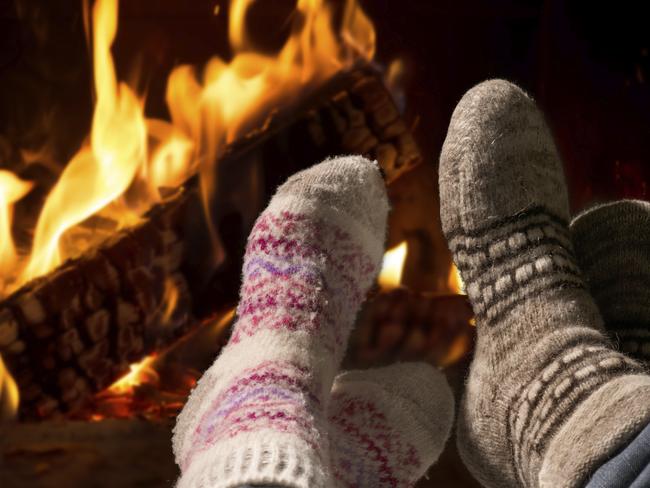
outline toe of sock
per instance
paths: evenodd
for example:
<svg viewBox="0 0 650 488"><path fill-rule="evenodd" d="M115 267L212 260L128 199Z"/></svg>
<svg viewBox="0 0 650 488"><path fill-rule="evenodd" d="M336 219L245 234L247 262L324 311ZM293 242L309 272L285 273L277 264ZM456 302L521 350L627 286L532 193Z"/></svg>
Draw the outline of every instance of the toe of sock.
<svg viewBox="0 0 650 488"><path fill-rule="evenodd" d="M638 237L639 231L650 228L650 202L638 200L621 200L594 206L584 211L572 220L570 228L577 252L589 252L591 247L601 241L611 242L619 237L628 239ZM647 237L644 233L641 237Z"/></svg>
<svg viewBox="0 0 650 488"><path fill-rule="evenodd" d="M408 415L418 424L426 430L427 441L436 459L442 451L450 433L453 422L455 405L453 393L443 373L426 363L399 363L386 367L367 370L350 371L342 374L336 380L335 387L364 383L380 388L387 394L387 398L391 399L401 407L406 405L408 409Z"/></svg>
<svg viewBox="0 0 650 488"><path fill-rule="evenodd" d="M496 122L509 122L512 117L517 116L519 111L534 108L534 102L523 90L516 85L508 81L500 79L492 79L480 83L466 92L456 107L452 116L451 127L461 129L464 122L471 118L473 124L490 127Z"/></svg>
<svg viewBox="0 0 650 488"><path fill-rule="evenodd" d="M320 197L335 200L349 200L356 198L384 207L388 206L387 194L379 165L376 161L372 161L362 156L351 155L331 158L294 174L278 189L277 194L287 194L300 195L310 198Z"/></svg>
<svg viewBox="0 0 650 488"><path fill-rule="evenodd" d="M378 163L359 156L352 155L331 158L293 175L278 189L274 200L281 200L288 197L300 202L301 207L312 213L327 211L330 219L334 216L353 223L355 227L361 226L372 235L383 249L389 205L385 184Z"/></svg>
<svg viewBox="0 0 650 488"><path fill-rule="evenodd" d="M488 80L469 90L458 104L453 114L441 154L439 171L442 223L446 233L458 228L473 229L533 207L541 207L568 221L568 199L562 166L550 132L540 111L532 99L518 86L503 80Z"/></svg>

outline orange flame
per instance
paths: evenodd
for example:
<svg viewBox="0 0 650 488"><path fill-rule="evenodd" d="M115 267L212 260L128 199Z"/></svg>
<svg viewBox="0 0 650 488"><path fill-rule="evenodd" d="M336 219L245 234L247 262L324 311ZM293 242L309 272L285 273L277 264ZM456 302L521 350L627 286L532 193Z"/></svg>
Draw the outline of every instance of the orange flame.
<svg viewBox="0 0 650 488"><path fill-rule="evenodd" d="M19 392L16 383L6 368L1 357L0 358L0 420L14 417L17 411L19 403Z"/></svg>
<svg viewBox="0 0 650 488"><path fill-rule="evenodd" d="M465 294L464 284L459 272L456 266L452 263L449 273L448 284L449 289L452 294Z"/></svg>
<svg viewBox="0 0 650 488"><path fill-rule="evenodd" d="M205 208L215 192L215 167L227 144L267 119L275 108L289 104L301 94L313 89L336 73L351 66L360 59L369 60L375 55L375 30L356 0L329 2L325 0L297 0L289 38L274 56L256 48L246 25L246 16L254 0L230 0L229 35L233 56L230 62L214 57L207 65L199 82L192 67L180 66L170 73L166 96L172 122L145 118L143 98L117 77L111 50L118 28L118 0L95 0L92 11L92 28L86 23L87 32L91 30L94 86L96 101L89 138L68 163L46 199L36 224L31 251L23 260L18 256L11 237L12 206L29 191L30 185L5 172L0 173L0 294L4 295L28 281L48 272L82 249L62 245L86 220L95 215L109 218L119 228L134 224L146 209L159 200L161 188L178 185L199 171ZM167 293L166 311L174 311L174 292ZM220 258L219 238L213 230L216 260ZM342 5L339 17L333 6Z"/></svg>
<svg viewBox="0 0 650 488"><path fill-rule="evenodd" d="M334 8L324 0L298 0L292 27L292 34L277 54L272 56L255 49L253 40L246 28L246 15L254 0L231 0L229 16L229 38L234 57L229 63L215 56L206 66L202 81L197 80L195 71L190 66L180 66L172 72L168 81L167 100L174 125L182 130L192 140L202 162L201 166L203 198L206 210L215 189L214 165L218 160L224 147L262 120L273 108L289 102L300 92L313 88L339 71L349 67L359 59L370 60L375 54L375 30L355 0L345 0L340 33L334 30Z"/></svg>
<svg viewBox="0 0 650 488"><path fill-rule="evenodd" d="M110 48L117 34L118 0L96 0L92 10L92 47L96 103L89 140L69 162L47 198L37 222L31 252L25 265L18 266L16 258L6 258L15 274L20 272L15 286L48 272L74 252L62 248L62 240L76 227L95 214L110 218L120 227L133 224L140 214L160 198L159 188L179 185L197 171L201 173L205 207L215 191L214 167L226 145L263 120L278 106L291 103L298 94L314 88L337 72L350 67L360 59L371 60L375 50L375 30L356 0L344 0L339 21L332 3L325 0L298 0L292 20L291 36L274 56L257 49L246 26L247 13L254 0L231 0L229 16L229 37L234 58L228 62L215 57L206 66L202 79L198 81L192 66L180 66L170 73L166 97L173 122L145 118L142 99L128 85L117 78ZM8 276L3 267L2 276Z"/></svg>
<svg viewBox="0 0 650 488"><path fill-rule="evenodd" d="M8 283L5 280L9 281L17 264L18 258L12 234L13 205L30 191L32 184L20 179L10 172L5 170L0 170L0 291L2 291Z"/></svg>
<svg viewBox="0 0 650 488"><path fill-rule="evenodd" d="M163 323L167 323L171 317L175 310L179 300L180 292L176 283L171 277L167 277L165 281L164 292L162 302L164 305L163 317L161 321Z"/></svg>

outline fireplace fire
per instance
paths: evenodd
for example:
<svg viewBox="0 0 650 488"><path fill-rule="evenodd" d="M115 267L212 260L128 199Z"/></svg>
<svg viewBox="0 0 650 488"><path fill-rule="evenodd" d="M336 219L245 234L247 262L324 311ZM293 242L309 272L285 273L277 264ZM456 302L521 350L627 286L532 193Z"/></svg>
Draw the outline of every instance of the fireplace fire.
<svg viewBox="0 0 650 488"><path fill-rule="evenodd" d="M7 486L37 480L45 486L56 486L56 478L35 468L30 458L44 446L70 442L55 421L68 424L76 443L92 443L113 431L125 433L114 422L118 418L162 441L195 383L225 342L234 316L245 239L255 219L278 184L290 174L333 154L360 153L378 160L384 172L393 206L388 249L378 283L362 313L345 363L358 368L403 359L423 359L444 367L456 364L471 350L471 312L437 224L434 173L418 148L393 92L400 62L383 71L373 60L376 39L373 24L356 1L297 0L285 23L286 39L273 53L258 45L247 19L256 6L252 0L233 0L227 13L216 7L212 15L227 15L231 59L212 58L203 69L181 64L168 73L166 95L168 118L147 116L145 91L139 89L144 73L132 81L118 74L111 48L119 29L118 0L83 2L84 23L92 59L94 105L92 122L79 150L50 177L39 179L33 152L16 148L19 163L4 160L0 178L0 394L3 419L11 419L2 449L9 470Z"/></svg>

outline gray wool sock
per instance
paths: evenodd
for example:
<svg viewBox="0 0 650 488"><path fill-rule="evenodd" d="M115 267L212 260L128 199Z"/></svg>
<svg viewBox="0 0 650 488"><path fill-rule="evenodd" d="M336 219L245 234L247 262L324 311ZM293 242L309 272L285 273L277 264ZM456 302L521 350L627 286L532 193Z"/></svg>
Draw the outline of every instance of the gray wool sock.
<svg viewBox="0 0 650 488"><path fill-rule="evenodd" d="M650 202L631 200L623 200L594 207L582 213L573 220L570 227L578 262L593 296L603 316L608 333L619 343L621 350L629 355L645 362L650 362Z"/></svg>
<svg viewBox="0 0 650 488"><path fill-rule="evenodd" d="M487 487L581 487L594 470L633 438L650 420L650 379L636 362L613 349L602 330L602 319L575 263L568 227L568 197L561 164L551 134L533 101L521 90L507 81L495 80L482 83L468 92L455 109L441 156L439 174L442 225L477 318L477 344L459 413L457 439L460 454L474 476Z"/></svg>

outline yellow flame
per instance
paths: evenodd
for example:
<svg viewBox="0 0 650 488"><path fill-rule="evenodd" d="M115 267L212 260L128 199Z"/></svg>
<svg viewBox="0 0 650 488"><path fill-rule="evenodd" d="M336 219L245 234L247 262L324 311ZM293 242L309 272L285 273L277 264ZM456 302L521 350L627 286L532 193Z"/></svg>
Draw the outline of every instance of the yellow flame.
<svg viewBox="0 0 650 488"><path fill-rule="evenodd" d="M196 169L196 162L192 161L194 150L194 144L177 128L165 121L153 119L147 119L147 128L149 137L156 145L148 164L141 173L141 178L145 180L149 188L149 195L155 199L159 198L159 190L163 187L176 187L182 184Z"/></svg>
<svg viewBox="0 0 650 488"><path fill-rule="evenodd" d="M102 0L95 4L93 10L93 30L94 80L97 99L95 108L89 145L81 149L67 165L56 185L48 196L37 223L32 254L24 273L23 280L29 280L50 270L62 261L58 243L66 231L101 210L122 195L129 186L145 160L147 136L142 105L132 90L125 83L118 83L110 50L117 31L118 0ZM126 214L123 220L132 221L133 216Z"/></svg>
<svg viewBox="0 0 650 488"><path fill-rule="evenodd" d="M403 241L402 243L390 249L384 254L382 266L378 279L378 282L383 289L390 289L398 287L400 285L405 262L408 251L408 246L407 241Z"/></svg>
<svg viewBox="0 0 650 488"><path fill-rule="evenodd" d="M165 281L164 292L163 296L162 301L165 307L163 313L162 323L167 323L171 317L177 306L180 294L179 290L177 285L173 279L168 276Z"/></svg>
<svg viewBox="0 0 650 488"><path fill-rule="evenodd" d="M10 280L17 264L17 254L12 233L13 207L15 203L26 195L32 187L32 183L21 180L12 173L5 170L0 170L0 291L2 291Z"/></svg>
<svg viewBox="0 0 650 488"><path fill-rule="evenodd" d="M215 167L224 146L261 121L276 107L290 103L297 95L317 86L340 70L350 67L359 59L372 59L375 48L375 30L356 0L343 1L339 24L333 2L322 0L298 0L294 13L291 34L278 53L271 55L255 48L253 39L246 27L246 17L254 0L231 0L229 16L229 35L233 56L229 63L215 56L207 65L199 82L192 67L180 66L170 73L166 97L172 121L147 120L143 112L143 100L126 84L118 80L110 49L117 33L118 0L96 0L92 10L92 48L96 103L89 140L70 161L47 198L37 223L30 257L18 280L20 284L51 270L67 257L62 250L62 240L66 234L91 216L99 213L115 221L118 227L133 224L142 212L160 198L159 188L169 186L177 186L198 170L202 176L201 186L206 210L215 190ZM213 231L215 248L219 239ZM134 187L140 189L137 195L132 195Z"/></svg>
<svg viewBox="0 0 650 488"><path fill-rule="evenodd" d="M229 15L229 38L233 54L230 63L216 57L207 64L200 82L191 66L180 66L173 71L168 79L167 100L174 126L181 129L192 142L201 160L202 187L205 208L215 189L215 173L213 165L217 162L225 145L240 136L267 116L273 108L288 104L299 94L316 86L337 72L351 66L358 59L372 59L375 48L375 30L356 0L345 0L340 31L335 30L335 13L331 3L324 0L298 0L293 17L292 33L277 54L270 55L255 49L254 43L246 27L246 16L254 0L231 0Z"/></svg>
<svg viewBox="0 0 650 488"><path fill-rule="evenodd" d="M6 419L13 418L17 411L19 403L19 391L14 380L6 368L1 357L0 358L0 419Z"/></svg>

